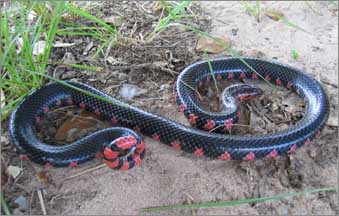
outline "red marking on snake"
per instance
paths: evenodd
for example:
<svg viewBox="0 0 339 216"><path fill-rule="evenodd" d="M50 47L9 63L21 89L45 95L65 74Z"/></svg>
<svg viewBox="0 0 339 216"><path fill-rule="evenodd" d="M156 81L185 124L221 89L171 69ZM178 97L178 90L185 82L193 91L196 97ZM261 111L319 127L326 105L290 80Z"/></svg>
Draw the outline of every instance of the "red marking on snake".
<svg viewBox="0 0 339 216"><path fill-rule="evenodd" d="M291 153L297 150L297 148L298 148L296 144L292 145L290 149L289 148L288 153Z"/></svg>
<svg viewBox="0 0 339 216"><path fill-rule="evenodd" d="M233 79L234 78L234 74L233 73L229 73L227 77L229 79Z"/></svg>
<svg viewBox="0 0 339 216"><path fill-rule="evenodd" d="M124 160L123 163L123 164L119 170L121 171L125 171L129 169L130 165L128 161Z"/></svg>
<svg viewBox="0 0 339 216"><path fill-rule="evenodd" d="M204 125L204 129L209 130L213 129L215 125L215 122L213 120L209 119L208 119L206 124Z"/></svg>
<svg viewBox="0 0 339 216"><path fill-rule="evenodd" d="M176 150L180 150L181 148L181 144L177 141L173 141L172 143L171 141L171 146Z"/></svg>
<svg viewBox="0 0 339 216"><path fill-rule="evenodd" d="M243 159L243 160L248 161L254 160L255 158L255 154L253 152L249 152Z"/></svg>
<svg viewBox="0 0 339 216"><path fill-rule="evenodd" d="M197 148L194 153L195 155L199 157L204 155L204 152L202 148Z"/></svg>
<svg viewBox="0 0 339 216"><path fill-rule="evenodd" d="M125 150L129 149L137 143L137 141L135 137L133 136L129 136L125 137L122 137L117 139L116 142L117 147L121 149Z"/></svg>
<svg viewBox="0 0 339 216"><path fill-rule="evenodd" d="M304 144L306 145L310 145L311 143L310 137L309 139L308 137Z"/></svg>
<svg viewBox="0 0 339 216"><path fill-rule="evenodd" d="M219 73L216 78L217 80L221 80L222 78L222 77Z"/></svg>
<svg viewBox="0 0 339 216"><path fill-rule="evenodd" d="M100 159L98 158L102 158L103 154L102 152L98 152L95 154L95 158Z"/></svg>
<svg viewBox="0 0 339 216"><path fill-rule="evenodd" d="M56 102L56 106L61 106L62 104L62 102L59 98Z"/></svg>
<svg viewBox="0 0 339 216"><path fill-rule="evenodd" d="M108 167L112 168L116 168L119 164L119 160L118 159L112 162L107 160L104 160L104 162Z"/></svg>
<svg viewBox="0 0 339 216"><path fill-rule="evenodd" d="M278 153L275 149L273 150L265 157L270 158L274 158L278 156Z"/></svg>
<svg viewBox="0 0 339 216"><path fill-rule="evenodd" d="M237 112L237 117L240 118L241 116L241 111L239 109Z"/></svg>
<svg viewBox="0 0 339 216"><path fill-rule="evenodd" d="M156 133L155 132L152 136L152 138L156 141L160 141L160 136Z"/></svg>
<svg viewBox="0 0 339 216"><path fill-rule="evenodd" d="M141 159L139 155L134 153L133 152L132 157L134 161L134 166L137 166L141 163Z"/></svg>
<svg viewBox="0 0 339 216"><path fill-rule="evenodd" d="M81 109L85 109L85 105L82 101L80 104L79 102L79 106Z"/></svg>
<svg viewBox="0 0 339 216"><path fill-rule="evenodd" d="M251 95L241 95L237 98L238 100L237 101L239 102L251 99L252 98Z"/></svg>
<svg viewBox="0 0 339 216"><path fill-rule="evenodd" d="M100 110L98 109L97 109L94 111L95 115L100 116L101 114Z"/></svg>
<svg viewBox="0 0 339 216"><path fill-rule="evenodd" d="M271 79L269 75L266 75L265 78L265 80L270 81Z"/></svg>
<svg viewBox="0 0 339 216"><path fill-rule="evenodd" d="M29 159L28 155L24 154L19 156L21 157L20 158L23 160L28 161Z"/></svg>
<svg viewBox="0 0 339 216"><path fill-rule="evenodd" d="M50 111L49 107L47 106L45 107L44 108L44 112L47 113Z"/></svg>
<svg viewBox="0 0 339 216"><path fill-rule="evenodd" d="M277 85L281 85L282 83L280 79L278 79L280 78L276 79L276 83Z"/></svg>
<svg viewBox="0 0 339 216"><path fill-rule="evenodd" d="M234 121L233 118L229 118L231 119L228 119L224 121L224 125L225 129L230 130L233 126Z"/></svg>
<svg viewBox="0 0 339 216"><path fill-rule="evenodd" d="M316 134L316 137L319 137L321 135L321 131L319 129Z"/></svg>
<svg viewBox="0 0 339 216"><path fill-rule="evenodd" d="M67 101L68 104L71 105L73 104L73 99L72 98L68 98Z"/></svg>
<svg viewBox="0 0 339 216"><path fill-rule="evenodd" d="M298 89L300 88L296 89L296 92L299 96L300 94L300 90Z"/></svg>
<svg viewBox="0 0 339 216"><path fill-rule="evenodd" d="M292 87L292 83L290 81L288 82L286 87L289 89Z"/></svg>
<svg viewBox="0 0 339 216"><path fill-rule="evenodd" d="M40 123L41 119L40 116L36 116L35 118L35 122L38 123Z"/></svg>
<svg viewBox="0 0 339 216"><path fill-rule="evenodd" d="M46 168L53 168L54 167L51 163L47 163L43 166Z"/></svg>
<svg viewBox="0 0 339 216"><path fill-rule="evenodd" d="M118 121L116 117L112 117L111 120L112 125L113 124L117 124L118 122Z"/></svg>
<svg viewBox="0 0 339 216"><path fill-rule="evenodd" d="M230 160L231 158L231 156L227 151L225 152L221 155L220 154L219 159L224 160Z"/></svg>
<svg viewBox="0 0 339 216"><path fill-rule="evenodd" d="M258 79L258 77L256 73L252 73L252 79Z"/></svg>
<svg viewBox="0 0 339 216"><path fill-rule="evenodd" d="M240 78L243 78L241 79L246 78L246 74L243 72L240 73Z"/></svg>
<svg viewBox="0 0 339 216"><path fill-rule="evenodd" d="M115 159L119 154L119 152L114 151L111 149L107 147L104 149L104 154L105 158L110 159Z"/></svg>
<svg viewBox="0 0 339 216"><path fill-rule="evenodd" d="M196 124L196 119L197 121L198 116L197 116L192 113L189 115L189 120L192 124Z"/></svg>
<svg viewBox="0 0 339 216"><path fill-rule="evenodd" d="M76 162L72 162L69 164L69 168L70 167L74 168L78 166L78 163Z"/></svg>
<svg viewBox="0 0 339 216"><path fill-rule="evenodd" d="M184 105L182 103L179 107L179 111L183 113L185 109Z"/></svg>
<svg viewBox="0 0 339 216"><path fill-rule="evenodd" d="M146 142L142 141L138 144L137 144L136 148L136 152L139 154L142 153L142 152L145 148L145 143Z"/></svg>
<svg viewBox="0 0 339 216"><path fill-rule="evenodd" d="M141 131L140 127L136 126L135 128L134 126L134 130L139 133L141 133Z"/></svg>
<svg viewBox="0 0 339 216"><path fill-rule="evenodd" d="M146 146L144 141L141 141L139 145L137 145L137 147L135 151L136 153L141 154L142 152L143 150L144 152L145 146Z"/></svg>

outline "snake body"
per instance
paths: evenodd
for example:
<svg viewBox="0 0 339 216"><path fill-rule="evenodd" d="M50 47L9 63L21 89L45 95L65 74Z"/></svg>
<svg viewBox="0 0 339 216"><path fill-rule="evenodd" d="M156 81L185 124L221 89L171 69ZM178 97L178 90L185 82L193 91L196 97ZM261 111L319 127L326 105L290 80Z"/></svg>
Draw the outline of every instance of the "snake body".
<svg viewBox="0 0 339 216"><path fill-rule="evenodd" d="M11 115L9 131L11 139L20 154L25 158L46 166L74 166L91 159L103 152L104 161L111 168L123 170L139 165L145 154L145 145L141 133L151 137L156 140L178 149L197 155L224 160L251 160L259 158L272 158L282 154L291 153L305 144L309 144L319 134L329 116L329 101L320 83L310 76L300 70L275 62L251 58L242 58L249 65L245 65L239 58L223 58L207 61L201 61L193 64L184 69L178 77L174 92L179 111L183 113L196 128L187 126L147 112L124 103L88 85L75 82L65 82L68 84L52 83L44 86L28 95L16 108ZM227 135L207 132L215 127L219 130L229 130L239 117L237 103L256 95L256 88L244 85L239 85L224 91L223 96L225 109L219 113L208 112L199 106L195 89L204 83L229 79L263 79L284 87L295 92L305 100L306 110L302 119L287 129L271 134L248 136ZM81 108L94 112L103 119L110 119L113 125L120 125L98 131L67 145L61 146L56 146L44 143L37 138L36 125L44 114L54 108L70 104L77 105ZM97 95L106 100L101 100L89 94L70 87L70 85Z"/></svg>

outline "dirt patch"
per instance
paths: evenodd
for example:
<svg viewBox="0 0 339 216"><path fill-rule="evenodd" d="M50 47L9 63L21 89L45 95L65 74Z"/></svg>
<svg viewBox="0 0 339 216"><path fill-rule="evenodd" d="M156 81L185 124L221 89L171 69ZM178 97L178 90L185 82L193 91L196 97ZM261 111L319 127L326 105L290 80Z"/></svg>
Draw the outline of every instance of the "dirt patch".
<svg viewBox="0 0 339 216"><path fill-rule="evenodd" d="M138 214L143 207L182 203L239 199L268 196L276 194L337 185L338 129L337 112L338 106L337 95L338 53L338 15L331 6L323 2L312 2L312 6L322 15L316 13L305 3L282 2L274 3L262 2L262 7L283 11L286 18L293 21L307 29L312 35L275 21L262 15L259 22L253 17L247 14L243 6L237 2L201 2L202 8L209 14L211 30L206 27L207 21L203 19L195 19L195 25L216 35L223 35L231 39L233 47L245 55L277 60L312 73L324 86L330 98L331 104L331 117L321 136L308 147L303 147L292 155L279 157L274 160L259 160L252 162L223 162L197 158L191 155L173 150L146 137L147 153L141 166L126 172L117 172L104 168L67 180L65 178L101 163L100 159L91 161L77 168L46 169L19 158L9 140L5 123L1 141L3 156L1 162L3 166L14 165L23 168L23 172L14 180L6 177L3 169L2 176L3 191L10 208L20 213L14 200L22 194L29 202L29 208L23 213L34 214L42 214L37 192L42 190L48 214ZM87 37L58 38L65 42L78 41L78 45L66 48L57 48L53 51L52 60L81 63L104 68L101 72L82 70L61 66L48 68L48 73L55 77L67 80L77 80L93 86L130 104L182 123L188 124L182 115L178 112L172 97L172 87L177 75L183 68L201 58L200 54L195 52L195 45L198 38L196 34L178 29L169 29L150 43L131 43L133 38L140 40L157 20L153 13L146 13L152 8L152 4L129 2L128 4L112 3L99 4L98 16L113 20L120 19L121 24L120 29L123 34L131 35L129 43L121 40L122 45L110 48L101 58L95 56L99 43ZM304 110L303 101L289 92L276 87L272 88L262 82L256 84L265 90L265 95L259 100L243 106L244 117L239 123L250 127L236 126L232 132L238 134L258 134L274 132L290 126L301 118ZM292 198L236 207L170 211L169 214L199 214L203 215L228 214L338 214L337 197L335 193L320 193ZM71 112L63 110L61 114L56 113L46 122L53 122L54 128L42 134L42 139L48 140L55 136L61 125L66 121L63 116L72 115L88 117L71 108ZM145 91L133 99L121 98L121 90L124 84L132 84ZM206 100L201 103L212 110L220 103L216 100L208 107L215 95L215 89L211 86L200 90ZM298 50L301 58L294 60L290 54L292 49ZM206 17L197 6L192 9L199 17ZM231 83L222 83L217 87L221 89ZM95 125L99 128L106 125Z"/></svg>

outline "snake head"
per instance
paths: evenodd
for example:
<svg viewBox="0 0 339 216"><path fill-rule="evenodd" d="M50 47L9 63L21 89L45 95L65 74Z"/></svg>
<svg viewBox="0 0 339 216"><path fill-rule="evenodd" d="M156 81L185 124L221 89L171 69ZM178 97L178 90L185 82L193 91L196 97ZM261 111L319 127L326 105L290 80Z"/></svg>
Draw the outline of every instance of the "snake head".
<svg viewBox="0 0 339 216"><path fill-rule="evenodd" d="M224 100L227 104L227 102L235 101L238 103L249 100L255 99L255 98L260 96L264 93L262 89L254 85L244 84L235 84L228 87L224 90L223 95Z"/></svg>

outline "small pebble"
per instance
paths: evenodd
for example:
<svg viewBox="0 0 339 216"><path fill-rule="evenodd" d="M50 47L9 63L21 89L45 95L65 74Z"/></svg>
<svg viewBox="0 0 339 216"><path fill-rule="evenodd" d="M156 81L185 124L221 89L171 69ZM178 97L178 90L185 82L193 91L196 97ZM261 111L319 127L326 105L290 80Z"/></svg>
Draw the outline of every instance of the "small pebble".
<svg viewBox="0 0 339 216"><path fill-rule="evenodd" d="M14 202L17 204L18 204L20 210L26 210L28 207L28 202L26 198L24 196L20 195L20 196L16 198Z"/></svg>

